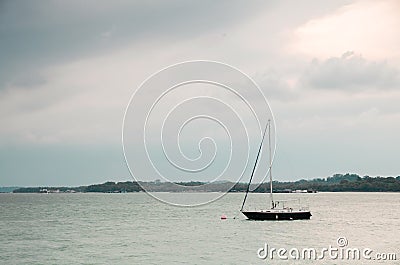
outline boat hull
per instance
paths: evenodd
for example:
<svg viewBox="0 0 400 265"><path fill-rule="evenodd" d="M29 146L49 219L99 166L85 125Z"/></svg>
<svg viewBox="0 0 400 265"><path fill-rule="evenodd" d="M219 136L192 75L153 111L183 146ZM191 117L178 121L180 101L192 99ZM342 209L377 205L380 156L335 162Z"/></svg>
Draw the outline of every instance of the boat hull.
<svg viewBox="0 0 400 265"><path fill-rule="evenodd" d="M253 220L299 220L310 219L311 215L310 211L293 211L289 212L283 211L285 212L273 211L242 211L242 212L248 219Z"/></svg>

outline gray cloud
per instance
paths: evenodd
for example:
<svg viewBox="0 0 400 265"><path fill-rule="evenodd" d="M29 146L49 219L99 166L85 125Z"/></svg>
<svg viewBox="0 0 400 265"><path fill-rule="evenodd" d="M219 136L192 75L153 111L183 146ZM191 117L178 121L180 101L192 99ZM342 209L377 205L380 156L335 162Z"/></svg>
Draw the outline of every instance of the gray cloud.
<svg viewBox="0 0 400 265"><path fill-rule="evenodd" d="M254 76L254 79L263 91L266 97L271 100L286 101L293 100L299 97L299 93L294 86L292 88L288 83L287 76L279 71L275 70L270 70Z"/></svg>
<svg viewBox="0 0 400 265"><path fill-rule="evenodd" d="M41 86L47 83L47 81L45 77L39 73L35 72L30 72L32 73L26 73L20 75L22 76L16 76L7 86L7 87L16 88L26 89L30 89Z"/></svg>
<svg viewBox="0 0 400 265"><path fill-rule="evenodd" d="M248 17L260 12L260 3L246 3L238 1L190 1L173 0L175 1L78 1L50 1L40 4L28 1L3 1L0 11L0 86L9 80L11 76L30 68L39 68L44 65L69 61L108 52L139 42L145 42L151 39L156 39L160 43L170 44L188 38L193 38L211 30L216 30L224 26L238 23ZM222 28L221 35L225 33Z"/></svg>
<svg viewBox="0 0 400 265"><path fill-rule="evenodd" d="M334 89L350 91L355 91L373 89L389 89L398 88L400 84L400 74L399 70L391 66L386 61L368 61L360 55L357 55L353 52L346 52L340 57L333 57L323 61L321 61L314 59L305 72L302 78L302 82L304 86L310 86L313 88L330 89Z"/></svg>

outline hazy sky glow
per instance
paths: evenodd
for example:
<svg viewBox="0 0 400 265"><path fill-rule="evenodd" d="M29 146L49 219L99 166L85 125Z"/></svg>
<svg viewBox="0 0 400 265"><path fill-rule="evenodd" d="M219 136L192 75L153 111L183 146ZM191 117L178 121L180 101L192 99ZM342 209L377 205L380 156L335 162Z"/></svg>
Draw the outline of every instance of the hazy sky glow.
<svg viewBox="0 0 400 265"><path fill-rule="evenodd" d="M250 1L172 1L1 1L0 9L0 186L21 185L81 185L113 180L131 180L123 159L121 143L121 128L124 111L131 95L144 79L160 69L172 64L188 60L204 59L228 63L248 74L257 82L268 99L276 119L277 133L277 149L274 172L276 180L293 180L301 178L325 177L335 173L353 172L363 175L399 175L398 136L400 129L400 15L400 3L395 1Z"/></svg>

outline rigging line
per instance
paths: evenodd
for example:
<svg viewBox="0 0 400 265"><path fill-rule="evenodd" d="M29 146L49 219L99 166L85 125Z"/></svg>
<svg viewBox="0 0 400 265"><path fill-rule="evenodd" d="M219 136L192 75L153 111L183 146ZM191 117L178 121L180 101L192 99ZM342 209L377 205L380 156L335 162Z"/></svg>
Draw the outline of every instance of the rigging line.
<svg viewBox="0 0 400 265"><path fill-rule="evenodd" d="M242 204L241 211L243 210L247 197L250 187L251 182L257 165L258 160L262 147L265 136L267 129L270 125L270 120L269 120L265 128L261 142L257 155L253 169L251 175L246 191L244 199Z"/></svg>
<svg viewBox="0 0 400 265"><path fill-rule="evenodd" d="M270 186L270 196L272 207L273 208L275 208L273 197L273 190L272 173L272 162L271 145L271 126L269 126L269 140L268 144L269 148L269 161L270 163L269 168ZM268 122L270 123L270 119Z"/></svg>

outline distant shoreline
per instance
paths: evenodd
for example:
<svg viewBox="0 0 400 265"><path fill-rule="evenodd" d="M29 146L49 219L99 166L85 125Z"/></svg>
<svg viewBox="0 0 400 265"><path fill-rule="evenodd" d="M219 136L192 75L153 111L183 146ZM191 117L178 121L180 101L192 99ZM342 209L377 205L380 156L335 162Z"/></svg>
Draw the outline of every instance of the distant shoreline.
<svg viewBox="0 0 400 265"><path fill-rule="evenodd" d="M246 183L237 183L225 181L209 183L196 181L170 183L172 182L162 182L158 180L151 182L137 182L133 181L117 182L108 182L86 186L72 187L52 187L48 186L32 187L0 187L0 192L5 193L84 193L90 192L111 193L119 193L147 191L156 192L245 192L248 184ZM355 174L336 174L331 177L308 180L303 179L296 181L286 182L274 181L274 193L285 193L342 192L400 192L400 176L394 177L371 177L367 176L361 177ZM265 182L261 184L251 184L251 190L256 193L262 193L269 192L269 182Z"/></svg>

